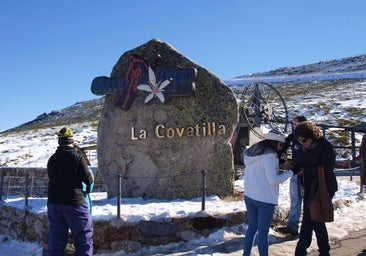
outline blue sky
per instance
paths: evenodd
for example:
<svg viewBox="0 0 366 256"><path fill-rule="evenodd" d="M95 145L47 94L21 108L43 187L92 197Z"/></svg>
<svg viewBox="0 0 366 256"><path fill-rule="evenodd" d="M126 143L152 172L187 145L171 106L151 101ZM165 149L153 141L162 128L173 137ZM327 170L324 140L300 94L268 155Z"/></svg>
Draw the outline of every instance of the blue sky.
<svg viewBox="0 0 366 256"><path fill-rule="evenodd" d="M322 61L365 54L366 1L358 0L309 0L305 1L283 0L272 1L256 0L188 0L184 1L164 0L40 0L0 0L0 107L0 132L32 120L39 115L70 106L77 102L98 98L90 92L92 78L99 76L109 76L119 57L125 52L143 44L154 38L158 38L170 44L197 64L206 68L223 79L256 72L267 71L281 67L297 66Z"/></svg>

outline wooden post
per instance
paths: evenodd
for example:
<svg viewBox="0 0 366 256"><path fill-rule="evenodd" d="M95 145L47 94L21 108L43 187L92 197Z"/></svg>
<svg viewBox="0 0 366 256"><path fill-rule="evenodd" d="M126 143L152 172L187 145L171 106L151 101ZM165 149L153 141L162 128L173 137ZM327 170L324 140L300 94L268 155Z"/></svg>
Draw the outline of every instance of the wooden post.
<svg viewBox="0 0 366 256"><path fill-rule="evenodd" d="M118 174L117 183L118 188L117 203L117 218L120 218L121 216L121 204L122 188L122 175L120 174Z"/></svg>

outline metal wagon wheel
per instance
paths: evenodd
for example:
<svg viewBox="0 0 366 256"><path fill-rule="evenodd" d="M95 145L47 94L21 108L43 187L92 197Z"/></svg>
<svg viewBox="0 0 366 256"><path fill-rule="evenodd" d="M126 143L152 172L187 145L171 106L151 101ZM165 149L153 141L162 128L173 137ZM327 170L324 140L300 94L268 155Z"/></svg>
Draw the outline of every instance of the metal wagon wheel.
<svg viewBox="0 0 366 256"><path fill-rule="evenodd" d="M262 139L264 138L262 131L269 130L276 127L282 132L286 134L288 125L288 113L285 101L279 91L271 85L263 82L255 82L244 88L241 97L241 102L244 116L252 132L258 137Z"/></svg>

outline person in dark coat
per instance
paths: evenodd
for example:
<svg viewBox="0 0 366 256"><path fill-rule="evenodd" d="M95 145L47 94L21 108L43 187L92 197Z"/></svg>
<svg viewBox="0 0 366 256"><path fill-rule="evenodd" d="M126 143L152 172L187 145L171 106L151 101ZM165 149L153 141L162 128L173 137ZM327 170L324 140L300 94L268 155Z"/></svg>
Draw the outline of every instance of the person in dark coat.
<svg viewBox="0 0 366 256"><path fill-rule="evenodd" d="M301 181L302 177L300 173L291 177L289 191L290 189L290 207L287 226L277 228L276 230L282 233L288 233L294 236L298 236L298 231L301 212L302 200L302 188ZM296 163L296 155L298 150L302 148L301 143L296 140L294 136L293 132L286 137L284 146L282 148L280 155L285 154L288 149L291 148L291 163L292 165ZM296 116L292 122L292 129L294 130L298 124L307 120L305 116Z"/></svg>
<svg viewBox="0 0 366 256"><path fill-rule="evenodd" d="M90 186L93 182L93 177L90 173L86 161L79 151L74 146L73 134L70 128L64 127L58 133L58 140L59 146L54 154L48 159L47 169L49 180L47 210L49 224L48 247L48 255L63 256L68 237L68 230L70 229L74 240L75 250L75 255L89 256L93 255L93 226L91 216L82 189L82 183Z"/></svg>
<svg viewBox="0 0 366 256"><path fill-rule="evenodd" d="M324 222L317 222L310 219L310 205L315 194L318 184L318 175L317 166L322 165L324 169L325 182L330 196L332 199L337 189L338 191L336 178L334 173L335 161L335 153L332 145L324 138L320 129L312 122L307 121L298 124L294 131L294 136L302 145L302 150L297 151L295 169L302 170L303 176L304 195L303 210L303 217L300 231L299 240L296 247L295 256L302 256L307 254L306 250L310 246L312 239L312 232L315 232L317 240L319 255L324 256L330 255L329 252L330 250L328 232Z"/></svg>

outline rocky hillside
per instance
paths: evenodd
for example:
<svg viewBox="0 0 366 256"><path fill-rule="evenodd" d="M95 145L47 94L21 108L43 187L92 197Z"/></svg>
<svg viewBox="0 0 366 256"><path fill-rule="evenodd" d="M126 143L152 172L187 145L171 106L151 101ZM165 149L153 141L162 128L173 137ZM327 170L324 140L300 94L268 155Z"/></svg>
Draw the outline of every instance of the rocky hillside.
<svg viewBox="0 0 366 256"><path fill-rule="evenodd" d="M22 130L31 130L63 125L88 122L97 124L100 116L101 112L103 106L104 98L100 98L82 102L78 102L73 105L60 110L55 110L48 113L44 113L38 116L33 120L11 129L5 131L2 133L7 133L16 132Z"/></svg>

